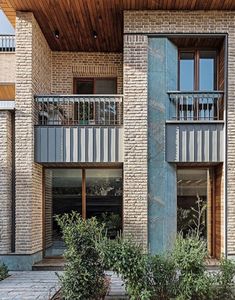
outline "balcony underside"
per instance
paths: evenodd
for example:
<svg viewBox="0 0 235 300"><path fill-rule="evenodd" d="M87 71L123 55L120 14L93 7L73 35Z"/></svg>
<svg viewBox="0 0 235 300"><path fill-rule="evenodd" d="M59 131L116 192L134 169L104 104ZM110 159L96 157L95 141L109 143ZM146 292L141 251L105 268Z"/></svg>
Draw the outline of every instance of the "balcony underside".
<svg viewBox="0 0 235 300"><path fill-rule="evenodd" d="M111 126L107 127L97 126L73 126L69 127L63 126L35 126L35 161L39 163L104 163L123 162L122 144L123 136L123 129L120 127Z"/></svg>
<svg viewBox="0 0 235 300"><path fill-rule="evenodd" d="M168 122L166 125L166 160L169 162L178 162L182 163L186 162L205 163L215 163L224 161L224 126L223 122L187 122L183 123L177 122Z"/></svg>

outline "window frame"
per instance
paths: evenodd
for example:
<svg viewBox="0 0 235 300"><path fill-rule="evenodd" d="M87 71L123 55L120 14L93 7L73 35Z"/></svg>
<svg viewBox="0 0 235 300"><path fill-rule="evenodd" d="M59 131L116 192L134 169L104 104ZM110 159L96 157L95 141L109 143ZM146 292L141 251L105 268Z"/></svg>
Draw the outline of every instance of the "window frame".
<svg viewBox="0 0 235 300"><path fill-rule="evenodd" d="M199 79L200 73L200 52L206 51L211 52L209 51L214 51L215 53L215 60L214 69L215 67L214 76L214 89L212 90L216 91L218 88L219 84L218 79L219 81L219 67L218 69L219 63L219 56L218 49L212 48L204 48L200 47L198 48L179 48L178 51L178 76L177 85L178 91L182 91L180 89L180 67L181 53L193 53L194 59L194 90L192 91L200 91L199 87L200 77Z"/></svg>
<svg viewBox="0 0 235 300"><path fill-rule="evenodd" d="M115 81L115 93L113 94L117 94L117 77L74 77L73 80L73 93L76 94L78 93L77 88L77 82L80 81L89 81L93 82L93 94L86 94L89 95L96 95L96 81L101 80L110 80ZM101 93L100 95L102 95Z"/></svg>

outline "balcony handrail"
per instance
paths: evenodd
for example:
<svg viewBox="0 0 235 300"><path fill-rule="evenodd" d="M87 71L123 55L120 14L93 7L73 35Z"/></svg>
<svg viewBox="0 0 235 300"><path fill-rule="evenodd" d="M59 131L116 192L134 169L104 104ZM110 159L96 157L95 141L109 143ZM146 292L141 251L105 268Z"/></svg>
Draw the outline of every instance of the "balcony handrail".
<svg viewBox="0 0 235 300"><path fill-rule="evenodd" d="M38 125L86 125L99 126L122 125L122 103L123 95L113 94L115 95L102 95L98 94L86 95L75 94L69 95L54 95L35 95L35 99L38 116Z"/></svg>
<svg viewBox="0 0 235 300"><path fill-rule="evenodd" d="M167 94L172 95L170 94L175 95L173 94L177 95L186 94L186 95L191 94L195 95L196 94L214 94L218 95L216 94L222 94L223 96L224 92L225 91L216 90L214 91L168 91Z"/></svg>
<svg viewBox="0 0 235 300"><path fill-rule="evenodd" d="M46 95L42 94L38 95L35 95L35 98L42 98L49 97L47 98L58 97L56 98L65 97L73 98L82 97L90 98L99 97L123 97L123 94L45 94Z"/></svg>
<svg viewBox="0 0 235 300"><path fill-rule="evenodd" d="M0 52L15 52L15 35L11 34L1 34L0 37Z"/></svg>
<svg viewBox="0 0 235 300"><path fill-rule="evenodd" d="M207 121L216 120L223 120L224 104L224 91L168 91L169 98L171 102L169 109L169 118L172 120L188 121L209 120Z"/></svg>

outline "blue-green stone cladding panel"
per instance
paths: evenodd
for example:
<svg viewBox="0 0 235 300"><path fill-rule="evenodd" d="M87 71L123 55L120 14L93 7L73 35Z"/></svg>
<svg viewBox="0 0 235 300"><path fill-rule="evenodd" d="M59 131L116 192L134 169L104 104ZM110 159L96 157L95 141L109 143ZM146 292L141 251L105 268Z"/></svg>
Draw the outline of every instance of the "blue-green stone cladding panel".
<svg viewBox="0 0 235 300"><path fill-rule="evenodd" d="M168 96L167 91L177 90L177 60L178 52L176 46L166 38L159 38L149 38L148 63L148 235L149 245L151 253L159 253L163 252L171 247L174 240L177 228L176 220L177 208L176 170L175 166L166 162L165 143L165 131L166 127L165 122L169 117L170 102Z"/></svg>

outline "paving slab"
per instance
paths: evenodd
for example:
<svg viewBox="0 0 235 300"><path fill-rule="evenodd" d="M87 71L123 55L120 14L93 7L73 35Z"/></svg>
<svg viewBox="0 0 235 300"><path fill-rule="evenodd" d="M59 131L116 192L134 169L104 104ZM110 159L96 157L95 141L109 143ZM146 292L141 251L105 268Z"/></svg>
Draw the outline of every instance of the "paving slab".
<svg viewBox="0 0 235 300"><path fill-rule="evenodd" d="M0 282L0 299L3 300L49 300L60 288L58 278L56 274L61 272L49 271L18 271L16 272L10 272L10 276L4 280Z"/></svg>

